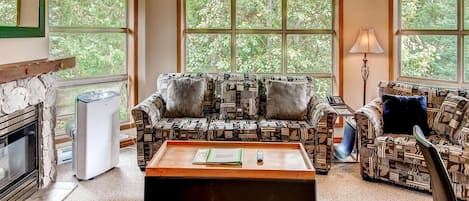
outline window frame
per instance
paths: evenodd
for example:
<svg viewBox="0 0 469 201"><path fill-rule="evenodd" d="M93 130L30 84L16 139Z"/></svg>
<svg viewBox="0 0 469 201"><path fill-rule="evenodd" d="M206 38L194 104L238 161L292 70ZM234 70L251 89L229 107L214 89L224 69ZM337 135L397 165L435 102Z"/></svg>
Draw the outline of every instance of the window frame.
<svg viewBox="0 0 469 201"><path fill-rule="evenodd" d="M127 102L128 120L120 122L120 129L127 129L135 126L131 115L130 108L138 103L138 85L137 81L138 63L138 16L138 0L127 0L126 13L127 18L125 27L108 28L98 27L73 27L53 26L49 26L48 33L87 33L91 34L96 33L125 33L126 43L125 41L126 57L125 61L126 67L126 73L104 76L92 77L76 78L64 80L57 80L57 87L64 87L62 88L83 86L96 84L117 83L126 81L127 95ZM57 115L56 118L67 116L68 115Z"/></svg>
<svg viewBox="0 0 469 201"><path fill-rule="evenodd" d="M428 85L459 87L469 87L469 80L465 82L464 79L464 37L469 35L469 29L464 30L464 0L457 0L456 27L455 29L427 29L423 30L413 29L402 29L402 0L389 0L393 1L394 15L394 44L395 48L394 53L395 57L393 59L396 64L396 67L393 73L397 80L407 82L420 83ZM431 35L436 36L443 35L456 36L456 57L456 81L446 80L440 80L405 76L401 75L401 70L402 36L411 36L414 35Z"/></svg>
<svg viewBox="0 0 469 201"><path fill-rule="evenodd" d="M281 34L282 52L281 73L250 73L253 74L264 75L268 74L283 75L309 75L316 79L320 79L329 78L331 81L331 95L334 94L336 81L335 83L336 66L339 62L338 61L339 54L338 50L339 43L337 38L338 36L338 9L338 4L339 0L332 0L331 11L332 9L331 21L332 21L330 29L287 29L287 0L281 0L282 8L282 25L281 29L256 29L236 28L236 0L231 0L231 14L230 12L231 26L229 29L212 29L206 28L188 29L186 26L186 0L177 0L177 20L178 24L177 29L177 72L185 72L186 56L186 34L231 34L231 71L228 73L241 73L236 71L236 38L237 34ZM286 36L295 34L303 35L331 35L331 60L330 73L287 73L287 49L288 45Z"/></svg>

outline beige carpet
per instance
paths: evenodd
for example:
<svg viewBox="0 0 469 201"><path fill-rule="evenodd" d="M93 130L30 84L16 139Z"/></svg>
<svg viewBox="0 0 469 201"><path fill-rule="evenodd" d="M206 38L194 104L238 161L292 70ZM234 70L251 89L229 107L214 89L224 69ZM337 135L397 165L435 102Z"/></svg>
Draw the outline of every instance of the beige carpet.
<svg viewBox="0 0 469 201"><path fill-rule="evenodd" d="M411 190L393 185L381 183L363 181L360 176L358 163L334 163L332 169L328 175L317 175L317 196L319 201L338 201L342 200L347 201L353 200L388 201L402 200L423 201L431 201L432 198L430 194ZM136 164L136 149L133 145L132 147L121 149L120 162L118 166L110 171L89 181L80 181L78 186L66 199L75 201L101 200L123 201L132 200L143 200L144 184L144 172L141 172ZM57 181L63 181L65 182L76 181L71 168L71 163L59 166Z"/></svg>
<svg viewBox="0 0 469 201"><path fill-rule="evenodd" d="M77 182L56 182L43 189L42 189L36 192L30 197L25 201L61 201L68 197L71 192L78 186Z"/></svg>

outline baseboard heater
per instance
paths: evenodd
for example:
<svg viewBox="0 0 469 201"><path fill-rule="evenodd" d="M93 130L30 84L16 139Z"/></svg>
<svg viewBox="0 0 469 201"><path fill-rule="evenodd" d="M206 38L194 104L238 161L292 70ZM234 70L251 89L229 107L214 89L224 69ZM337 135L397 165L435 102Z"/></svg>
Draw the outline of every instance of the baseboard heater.
<svg viewBox="0 0 469 201"><path fill-rule="evenodd" d="M67 163L72 162L72 147L71 145L69 146L65 146L57 149L57 165L59 165Z"/></svg>

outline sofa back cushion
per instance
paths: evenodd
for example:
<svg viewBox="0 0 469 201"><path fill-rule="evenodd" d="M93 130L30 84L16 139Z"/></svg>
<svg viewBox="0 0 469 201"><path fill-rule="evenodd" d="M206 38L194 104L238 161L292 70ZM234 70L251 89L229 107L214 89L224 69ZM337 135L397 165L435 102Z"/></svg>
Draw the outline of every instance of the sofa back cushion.
<svg viewBox="0 0 469 201"><path fill-rule="evenodd" d="M163 73L165 74L160 74L160 75L157 80L157 89L162 95L164 101L167 102L167 92L169 81L173 79L189 78L198 79L203 79L205 82L205 90L204 95L203 108L204 114L210 113L213 111L214 103L214 80L212 75L203 73Z"/></svg>
<svg viewBox="0 0 469 201"><path fill-rule="evenodd" d="M306 120L307 111L308 103L311 97L307 97L307 82L289 82L283 81L271 80L266 83L267 89L267 95L266 118L269 119L294 120Z"/></svg>
<svg viewBox="0 0 469 201"><path fill-rule="evenodd" d="M427 121L430 129L435 130L433 127L435 118L439 111L440 111L440 107L445 99L445 98L449 93L456 94L466 97L469 95L467 90L463 89L459 89L444 87L432 87L415 84L406 83L394 81L381 81L378 85L378 95L380 98L384 94L389 94L407 96L426 96L427 102Z"/></svg>
<svg viewBox="0 0 469 201"><path fill-rule="evenodd" d="M469 105L469 100L463 97L456 95L448 94L445 99L441 106L439 111L436 116L434 121L433 128L438 134L442 135L446 135L449 140L453 142L457 142L454 136L456 132L460 126L463 121L464 114L466 113L467 108Z"/></svg>
<svg viewBox="0 0 469 201"><path fill-rule="evenodd" d="M206 83L204 79L198 79L183 77L185 78L175 79L169 80L168 84L166 102L166 111L164 117L172 118L189 117L204 117L203 108L204 94L206 86Z"/></svg>
<svg viewBox="0 0 469 201"><path fill-rule="evenodd" d="M287 75L289 76L277 75L262 75L264 76L259 76L259 114L264 116L266 115L267 97L267 87L266 85L268 81L273 80L291 82L301 82L306 83L306 96L309 101L314 94L314 79L310 76L293 76Z"/></svg>
<svg viewBox="0 0 469 201"><path fill-rule="evenodd" d="M257 75L253 74L219 74L215 80L215 96L217 101L216 106L217 111L219 108L219 119L246 119L257 120L258 114L259 101L258 92L258 84Z"/></svg>

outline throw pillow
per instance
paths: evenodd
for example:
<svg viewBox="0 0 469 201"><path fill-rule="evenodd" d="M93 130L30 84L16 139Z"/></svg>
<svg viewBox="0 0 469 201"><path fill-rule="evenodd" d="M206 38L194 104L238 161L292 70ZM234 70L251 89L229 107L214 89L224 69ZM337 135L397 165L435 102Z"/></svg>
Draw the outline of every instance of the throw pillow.
<svg viewBox="0 0 469 201"><path fill-rule="evenodd" d="M204 79L181 78L179 79L172 79L168 81L167 96L166 111L164 116L168 118L189 117L203 117L203 108L204 94L206 86Z"/></svg>
<svg viewBox="0 0 469 201"><path fill-rule="evenodd" d="M305 120L307 112L307 107L309 100L307 93L307 82L295 82L273 81L269 81L267 84L267 95L266 118L271 119L303 120Z"/></svg>
<svg viewBox="0 0 469 201"><path fill-rule="evenodd" d="M425 96L409 96L387 95L383 95L382 99L383 103L383 129L384 133L409 134L413 134L413 125L418 125L422 130L425 135L429 135L430 131L427 121L427 102Z"/></svg>
<svg viewBox="0 0 469 201"><path fill-rule="evenodd" d="M439 110L434 120L433 125L433 129L439 134L448 136L449 139L452 139L454 134L463 120L464 114L468 106L469 100L463 97L449 93L445 98L445 99L441 105Z"/></svg>

